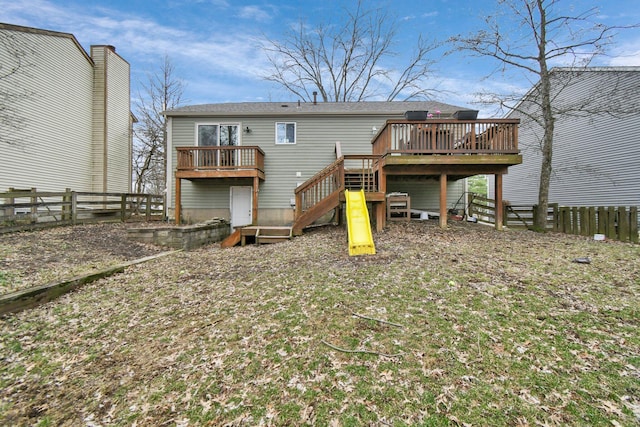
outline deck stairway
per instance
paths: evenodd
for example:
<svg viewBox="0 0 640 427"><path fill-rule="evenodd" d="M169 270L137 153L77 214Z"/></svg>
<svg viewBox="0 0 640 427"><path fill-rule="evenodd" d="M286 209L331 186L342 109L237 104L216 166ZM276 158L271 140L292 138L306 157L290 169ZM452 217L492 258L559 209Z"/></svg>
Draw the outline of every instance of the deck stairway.
<svg viewBox="0 0 640 427"><path fill-rule="evenodd" d="M236 229L234 232L221 242L221 248L228 248L240 244L243 246L249 241L258 245L282 242L289 240L293 237L292 227L288 226L244 226Z"/></svg>
<svg viewBox="0 0 640 427"><path fill-rule="evenodd" d="M292 227L288 227L284 226L280 227L264 227L257 226L255 237L256 245L283 242L291 239L293 235L292 232Z"/></svg>
<svg viewBox="0 0 640 427"><path fill-rule="evenodd" d="M339 207L341 203L341 198L345 189L354 190L364 189L366 193L377 192L378 188L375 170L379 156L365 155L348 155L341 157L308 180L296 189L296 205L295 218L293 226L293 235L302 235L302 230L307 227L332 210Z"/></svg>

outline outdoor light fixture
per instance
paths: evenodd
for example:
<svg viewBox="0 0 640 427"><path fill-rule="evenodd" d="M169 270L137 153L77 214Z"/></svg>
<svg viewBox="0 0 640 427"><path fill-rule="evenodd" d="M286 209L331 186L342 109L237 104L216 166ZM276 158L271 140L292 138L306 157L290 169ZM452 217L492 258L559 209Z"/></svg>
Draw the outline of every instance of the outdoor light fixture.
<svg viewBox="0 0 640 427"><path fill-rule="evenodd" d="M374 125L372 128L372 133L374 136L377 132L377 129Z"/></svg>
<svg viewBox="0 0 640 427"><path fill-rule="evenodd" d="M252 132L252 131L247 125L244 130L244 133L248 134Z"/></svg>

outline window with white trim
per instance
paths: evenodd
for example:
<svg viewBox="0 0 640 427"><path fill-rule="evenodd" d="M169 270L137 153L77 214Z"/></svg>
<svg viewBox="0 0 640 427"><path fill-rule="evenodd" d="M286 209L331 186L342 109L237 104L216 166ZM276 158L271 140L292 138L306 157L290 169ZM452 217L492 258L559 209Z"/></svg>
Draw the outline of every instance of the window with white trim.
<svg viewBox="0 0 640 427"><path fill-rule="evenodd" d="M276 144L296 144L296 122L276 122Z"/></svg>
<svg viewBox="0 0 640 427"><path fill-rule="evenodd" d="M197 146L240 146L240 125L236 123L197 123Z"/></svg>

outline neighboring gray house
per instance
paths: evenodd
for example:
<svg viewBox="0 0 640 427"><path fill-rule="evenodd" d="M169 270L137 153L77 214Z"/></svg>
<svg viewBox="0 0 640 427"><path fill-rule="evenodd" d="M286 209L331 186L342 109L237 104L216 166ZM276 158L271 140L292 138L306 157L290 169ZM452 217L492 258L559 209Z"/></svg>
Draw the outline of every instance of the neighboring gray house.
<svg viewBox="0 0 640 427"><path fill-rule="evenodd" d="M92 46L88 54L71 34L0 23L0 94L4 107L0 114L0 190L35 188L39 191L63 191L66 187L78 191L107 192L129 192L131 187L131 153L133 116L130 111L130 65L109 46Z"/></svg>
<svg viewBox="0 0 640 427"><path fill-rule="evenodd" d="M446 209L453 206L465 190L465 177L477 174L505 174L509 165L520 163L517 145L517 120L465 120L463 116L453 117L461 108L436 102L285 103L237 103L188 106L165 112L168 120L168 193L169 214L178 221L195 222L215 217L229 218L234 226L251 224L268 225L294 224L295 232L339 206L344 188L364 188L379 229L385 222L385 195L394 192L408 193L412 209L445 213L440 219L446 221ZM405 116L406 112L416 112L410 121Z"/></svg>
<svg viewBox="0 0 640 427"><path fill-rule="evenodd" d="M555 125L553 156L553 172L550 183L549 202L567 206L640 206L640 132L640 67L594 67L590 68L556 68L551 71L554 92L562 86L561 94L555 94L554 105L558 109L578 108L570 113L560 115ZM504 175L504 188L503 197L514 205L532 205L537 204L541 161L540 142L543 129L521 113L514 111L507 117L516 117L522 120L519 133L520 147L523 153L523 164L510 167L508 175ZM517 109L532 115L540 114L535 101L536 86L520 102ZM490 198L494 194L490 185Z"/></svg>

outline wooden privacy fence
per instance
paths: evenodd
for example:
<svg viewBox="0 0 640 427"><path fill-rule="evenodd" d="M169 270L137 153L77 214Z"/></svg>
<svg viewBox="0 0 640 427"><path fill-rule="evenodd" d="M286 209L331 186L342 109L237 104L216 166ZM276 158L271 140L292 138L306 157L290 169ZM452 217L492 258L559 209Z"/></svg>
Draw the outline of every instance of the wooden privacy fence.
<svg viewBox="0 0 640 427"><path fill-rule="evenodd" d="M630 207L568 207L557 204L549 204L547 213L546 230L578 235L591 236L602 233L607 238L622 241L627 241L635 243L639 243L638 226L638 208L634 206ZM512 228L533 228L536 205L519 205L503 204L503 225ZM473 194L469 198L468 215L473 216L484 222L495 224L495 200Z"/></svg>
<svg viewBox="0 0 640 427"><path fill-rule="evenodd" d="M163 220L165 200L164 195L158 195L131 193L113 193L79 192L68 189L63 192L40 192L35 189L23 190L10 189L8 192L0 193L0 232L7 232L59 225L74 225L80 223L138 220L142 221Z"/></svg>
<svg viewBox="0 0 640 427"><path fill-rule="evenodd" d="M561 207L557 208L553 231L557 231L570 234L583 235L587 236L597 234L602 234L608 238L623 241L630 241L634 243L638 243L638 207Z"/></svg>

